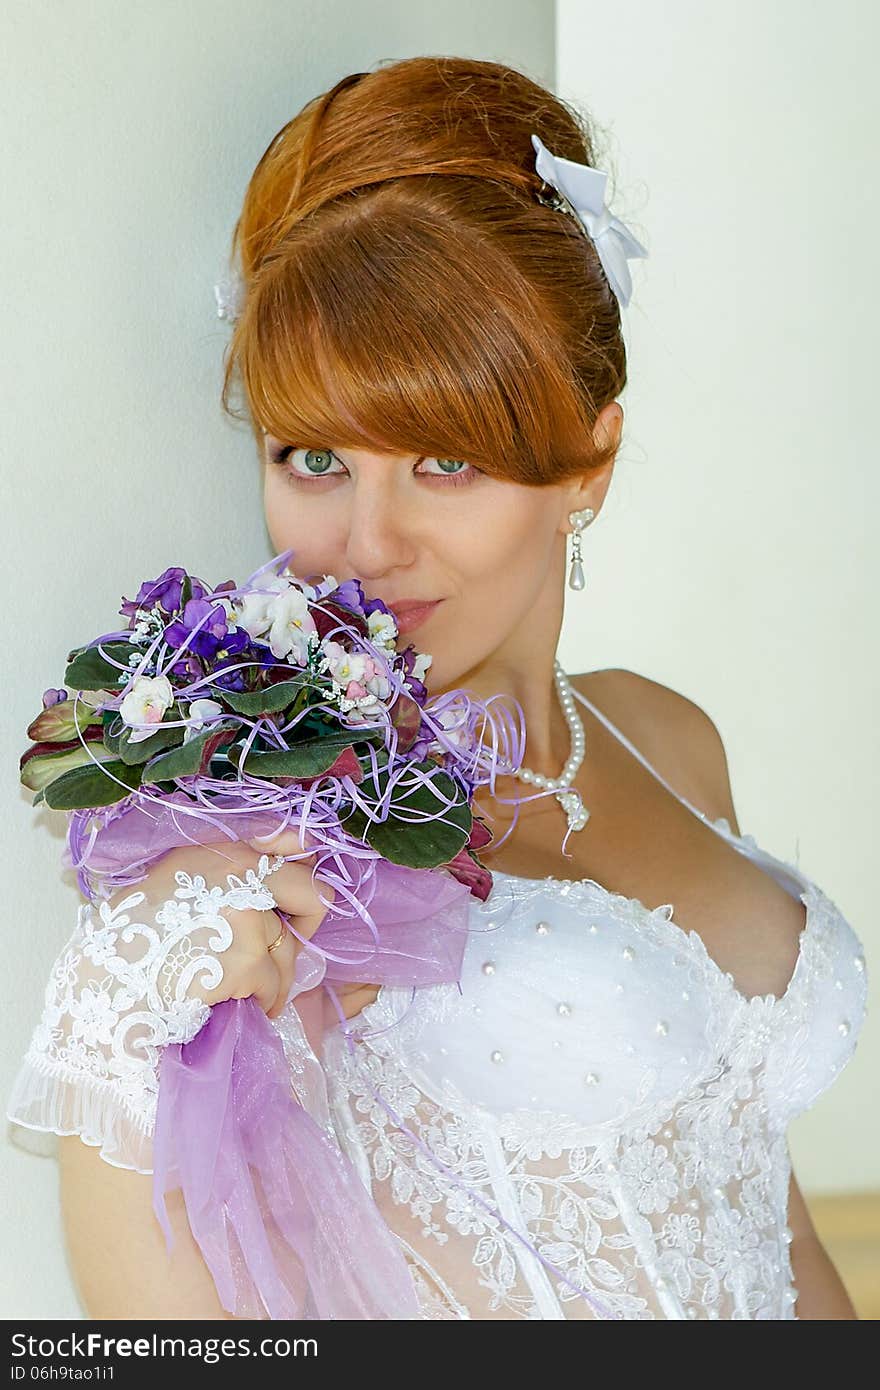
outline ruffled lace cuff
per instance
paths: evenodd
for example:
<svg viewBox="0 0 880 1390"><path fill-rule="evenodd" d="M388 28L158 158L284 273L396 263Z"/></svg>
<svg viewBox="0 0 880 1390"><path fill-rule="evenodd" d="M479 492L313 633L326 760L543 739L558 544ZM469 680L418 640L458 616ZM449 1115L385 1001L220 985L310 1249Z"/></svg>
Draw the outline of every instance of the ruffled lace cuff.
<svg viewBox="0 0 880 1390"><path fill-rule="evenodd" d="M61 1066L30 1049L22 1059L9 1096L6 1113L8 1119L25 1129L56 1135L78 1134L85 1143L100 1148L100 1156L114 1166L149 1174L152 1170L152 1141L155 1107L145 1104L145 1092L141 1090L134 1106L118 1083ZM24 1147L39 1152L47 1152L46 1141L26 1140Z"/></svg>
<svg viewBox="0 0 880 1390"><path fill-rule="evenodd" d="M100 1147L101 1156L113 1165L152 1173L152 1142L158 1099L161 1047L191 1041L211 1014L209 1006L183 992L188 976L198 959L191 935L205 922L212 931L217 923L232 932L215 910L194 920L179 902L172 904L179 918L158 932L151 921L132 921L129 912L143 903L144 893L133 894L114 906L81 904L73 934L54 962L45 988L42 1012L16 1074L6 1110L7 1118L25 1129L58 1135L79 1134L87 1144ZM46 1142L29 1140L22 1147L46 1153Z"/></svg>

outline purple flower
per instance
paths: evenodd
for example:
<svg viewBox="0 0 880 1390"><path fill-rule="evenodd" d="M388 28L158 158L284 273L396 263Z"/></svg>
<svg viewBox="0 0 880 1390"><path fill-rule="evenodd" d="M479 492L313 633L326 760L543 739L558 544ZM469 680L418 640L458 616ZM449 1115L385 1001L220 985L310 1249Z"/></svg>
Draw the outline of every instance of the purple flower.
<svg viewBox="0 0 880 1390"><path fill-rule="evenodd" d="M245 630L234 626L230 629L225 608L200 598L191 600L185 606L182 617L171 622L164 631L164 640L172 648L188 644L170 668L173 674L183 678L198 679L207 671L213 672L216 685L233 690L247 689L246 673L242 668L226 673L225 666L239 666L240 661L255 658L262 665L270 664L273 659L267 648L251 647L251 639ZM268 661L261 659L265 650Z"/></svg>
<svg viewBox="0 0 880 1390"><path fill-rule="evenodd" d="M254 673L277 666L277 660L269 647L259 642L252 642L247 633L242 629L236 629L228 633L226 642L217 654L217 665L212 672L212 682L215 686L235 691L244 691L250 688L257 688ZM225 670L226 665L238 667L233 670ZM248 663L243 668L241 662Z"/></svg>
<svg viewBox="0 0 880 1390"><path fill-rule="evenodd" d="M222 604L214 605L202 597L189 599L184 608L182 617L171 622L164 630L164 640L171 647L180 647L190 638L186 649L208 660L212 659L220 648L226 646L227 632L227 613Z"/></svg>
<svg viewBox="0 0 880 1390"><path fill-rule="evenodd" d="M170 615L178 612L181 606L183 585L188 573L181 567L169 567L157 579L146 581L141 585L135 601L125 600L119 611L122 615L133 618L137 608L148 609L158 605ZM191 599L196 600L202 599L207 591L205 585L194 576L190 579L191 589Z"/></svg>
<svg viewBox="0 0 880 1390"><path fill-rule="evenodd" d="M222 669L212 674L212 686L221 689L242 692L247 690L246 670L240 669L226 671Z"/></svg>
<svg viewBox="0 0 880 1390"><path fill-rule="evenodd" d="M422 706L427 702L428 694L427 688L423 681L413 673L419 655L412 644L408 644L402 652L397 653L396 662L398 671L402 665L402 673L405 679L412 699Z"/></svg>
<svg viewBox="0 0 880 1390"><path fill-rule="evenodd" d="M373 600L369 606L365 606L367 602L364 595L361 583L358 579L351 579L342 582L326 597L336 603L362 616L367 616L376 606L382 606L379 600Z"/></svg>
<svg viewBox="0 0 880 1390"><path fill-rule="evenodd" d="M377 611L388 615L394 617L393 611L387 606L383 600L377 598L367 602L363 610L365 615L368 616Z"/></svg>
<svg viewBox="0 0 880 1390"><path fill-rule="evenodd" d="M42 699L43 707L47 709L68 699L68 695L67 691L63 689L49 688L43 692Z"/></svg>
<svg viewBox="0 0 880 1390"><path fill-rule="evenodd" d="M204 673L202 663L189 647L178 660L171 665L169 669L172 674L186 680L199 680Z"/></svg>

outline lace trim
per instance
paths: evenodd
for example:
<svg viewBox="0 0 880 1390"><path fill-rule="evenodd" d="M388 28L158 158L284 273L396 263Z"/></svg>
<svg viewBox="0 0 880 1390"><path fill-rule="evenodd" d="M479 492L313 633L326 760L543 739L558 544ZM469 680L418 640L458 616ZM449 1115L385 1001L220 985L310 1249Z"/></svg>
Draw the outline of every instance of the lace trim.
<svg viewBox="0 0 880 1390"><path fill-rule="evenodd" d="M7 1118L25 1129L60 1136L78 1134L87 1145L100 1148L100 1156L111 1165L145 1174L152 1173L152 1123L148 1121L141 1105L131 1106L117 1083L52 1063L42 1054L29 1050L21 1061L8 1101Z"/></svg>

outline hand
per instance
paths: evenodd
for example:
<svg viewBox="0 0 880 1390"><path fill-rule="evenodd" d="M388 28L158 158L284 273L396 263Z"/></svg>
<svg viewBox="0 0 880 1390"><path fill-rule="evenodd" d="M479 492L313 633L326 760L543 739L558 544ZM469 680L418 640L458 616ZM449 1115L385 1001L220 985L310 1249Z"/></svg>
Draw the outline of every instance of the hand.
<svg viewBox="0 0 880 1390"><path fill-rule="evenodd" d="M223 841L213 845L179 847L164 854L134 890L124 890L98 909L107 931L117 933L115 949L139 975L151 1006L166 1012L187 1009L187 1000L211 1006L228 999L254 996L269 1017L276 1017L284 1007L294 980L295 964L301 943L273 909L276 905L287 915L300 938L310 939L327 913L335 893L328 884L319 885L328 903L322 903L310 876L318 856L310 853L294 862L283 862L283 854L303 854L296 831L283 831L268 841ZM282 932L281 941L269 952L269 948Z"/></svg>
<svg viewBox="0 0 880 1390"><path fill-rule="evenodd" d="M226 841L216 845L180 847L163 855L140 883L97 905L81 902L74 931L54 962L44 993L43 1008L8 1098L7 1116L22 1125L61 1134L79 1133L113 1165L150 1172L162 1048L170 1043L187 1044L200 1032L216 1002L253 995L271 1018L285 1007L301 942L288 930L273 952L267 951L284 924L273 908L277 904L306 941L314 934L327 911L310 879L316 855L304 855L297 831L283 831L266 843ZM331 904L334 890L321 882L318 889ZM276 857L287 854L304 856L287 864Z"/></svg>

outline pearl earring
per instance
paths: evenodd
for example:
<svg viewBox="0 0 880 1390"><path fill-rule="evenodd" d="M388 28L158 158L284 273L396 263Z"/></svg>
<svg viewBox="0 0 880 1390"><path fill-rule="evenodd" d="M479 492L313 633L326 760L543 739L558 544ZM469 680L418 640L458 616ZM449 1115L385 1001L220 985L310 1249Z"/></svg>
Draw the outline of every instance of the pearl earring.
<svg viewBox="0 0 880 1390"><path fill-rule="evenodd" d="M572 560L568 583L573 590L583 590L585 586L585 578L582 565L581 540L581 532L595 518L595 511L588 507L579 511L574 511L569 514L569 521L573 528L573 541Z"/></svg>

